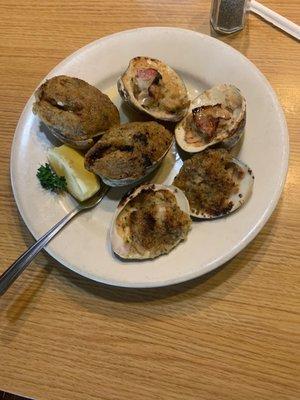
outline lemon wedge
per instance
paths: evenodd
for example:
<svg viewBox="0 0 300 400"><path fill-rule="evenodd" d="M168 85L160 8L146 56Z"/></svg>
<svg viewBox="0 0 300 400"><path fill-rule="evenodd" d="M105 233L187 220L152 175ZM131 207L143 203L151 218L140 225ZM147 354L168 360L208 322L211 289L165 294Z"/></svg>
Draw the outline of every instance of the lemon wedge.
<svg viewBox="0 0 300 400"><path fill-rule="evenodd" d="M100 188L100 183L96 175L86 170L84 166L84 157L76 150L65 145L53 148L48 151L48 159L51 166L57 175L65 177L67 184L67 189L74 197L80 201L84 201L94 195Z"/></svg>

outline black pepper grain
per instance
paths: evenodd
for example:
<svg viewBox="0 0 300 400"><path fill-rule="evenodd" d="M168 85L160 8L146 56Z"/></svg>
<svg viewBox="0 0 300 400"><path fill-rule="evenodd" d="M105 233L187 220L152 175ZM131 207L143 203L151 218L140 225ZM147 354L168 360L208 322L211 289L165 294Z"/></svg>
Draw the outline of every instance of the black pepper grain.
<svg viewBox="0 0 300 400"><path fill-rule="evenodd" d="M211 19L212 24L215 30L226 33L232 33L237 31L243 28L244 22L247 3L247 0L223 0L219 1L215 0L214 2L213 0Z"/></svg>

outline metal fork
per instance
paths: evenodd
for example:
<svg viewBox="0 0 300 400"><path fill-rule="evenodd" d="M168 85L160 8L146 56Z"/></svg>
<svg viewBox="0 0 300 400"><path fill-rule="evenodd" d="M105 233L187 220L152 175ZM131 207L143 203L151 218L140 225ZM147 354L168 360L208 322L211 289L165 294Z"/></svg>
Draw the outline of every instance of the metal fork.
<svg viewBox="0 0 300 400"><path fill-rule="evenodd" d="M110 188L107 186L103 186L94 196L80 203L61 220L55 225L37 241L22 254L0 277L0 296L5 293L10 286L25 269L34 258L65 225L74 217L81 212L92 208L99 204Z"/></svg>

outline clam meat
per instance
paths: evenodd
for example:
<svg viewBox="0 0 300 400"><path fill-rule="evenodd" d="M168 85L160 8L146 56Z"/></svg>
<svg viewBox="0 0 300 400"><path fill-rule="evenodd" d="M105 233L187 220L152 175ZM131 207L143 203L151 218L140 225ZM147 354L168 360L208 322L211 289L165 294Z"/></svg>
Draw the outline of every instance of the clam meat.
<svg viewBox="0 0 300 400"><path fill-rule="evenodd" d="M204 150L206 148L218 144L226 148L231 148L238 142L242 135L246 119L246 102L239 90L234 85L222 84L205 91L192 101L189 111L182 121L178 123L175 129L175 135L177 143L184 151L191 153L196 153Z"/></svg>
<svg viewBox="0 0 300 400"><path fill-rule="evenodd" d="M191 226L191 220L189 214L189 204L183 192L179 189L175 187L156 184L142 185L121 200L113 218L110 234L111 242L113 251L122 258L129 259L145 259L154 258L168 253L182 241L186 239Z"/></svg>
<svg viewBox="0 0 300 400"><path fill-rule="evenodd" d="M173 142L173 135L159 123L153 121L149 122L136 122L128 123L109 129L87 153L85 156L85 167L90 171L100 176L105 183L110 186L123 186L138 183L158 167L170 148Z"/></svg>
<svg viewBox="0 0 300 400"><path fill-rule="evenodd" d="M192 216L198 218L209 219L224 216L234 211L243 205L251 195L254 178L252 171L248 166L239 160L232 157L226 149L207 149L185 161L179 173L174 180L173 185L181 189L185 194L189 201Z"/></svg>
<svg viewBox="0 0 300 400"><path fill-rule="evenodd" d="M80 79L61 75L49 79L38 88L35 93L35 102L33 106L33 111L44 122L51 132L58 140L75 148L84 150L90 148L94 143L93 138L97 137L111 127L120 124L120 119L118 110L108 97L95 87Z"/></svg>
<svg viewBox="0 0 300 400"><path fill-rule="evenodd" d="M131 60L127 69L118 81L118 89L120 94L124 101L128 102L133 107L159 120L172 121L179 121L186 113L190 103L185 85L177 73L167 65L159 60L146 57L136 57Z"/></svg>

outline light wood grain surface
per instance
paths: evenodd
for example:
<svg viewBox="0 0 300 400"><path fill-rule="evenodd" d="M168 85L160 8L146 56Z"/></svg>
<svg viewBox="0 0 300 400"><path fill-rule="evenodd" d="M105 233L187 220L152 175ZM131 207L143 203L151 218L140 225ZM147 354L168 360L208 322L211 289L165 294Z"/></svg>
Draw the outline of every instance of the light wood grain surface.
<svg viewBox="0 0 300 400"><path fill-rule="evenodd" d="M96 284L70 273L45 254L40 255L22 276L0 300L0 389L39 399L135 399L223 399L251 400L256 399L300 399L299 372L299 304L300 228L300 143L299 126L300 80L299 43L251 14L246 30L233 37L219 37L247 56L266 76L276 91L284 109L289 129L291 150L289 172L283 195L272 217L255 240L235 258L217 271L194 281L168 288L151 290L126 290ZM210 34L208 0L113 1L101 0L53 1L0 0L0 142L0 271L4 270L33 241L18 213L11 190L9 174L10 149L17 121L28 98L41 80L59 61L88 42L114 32L141 26L177 26ZM300 24L299 0L264 0L263 4Z"/></svg>

